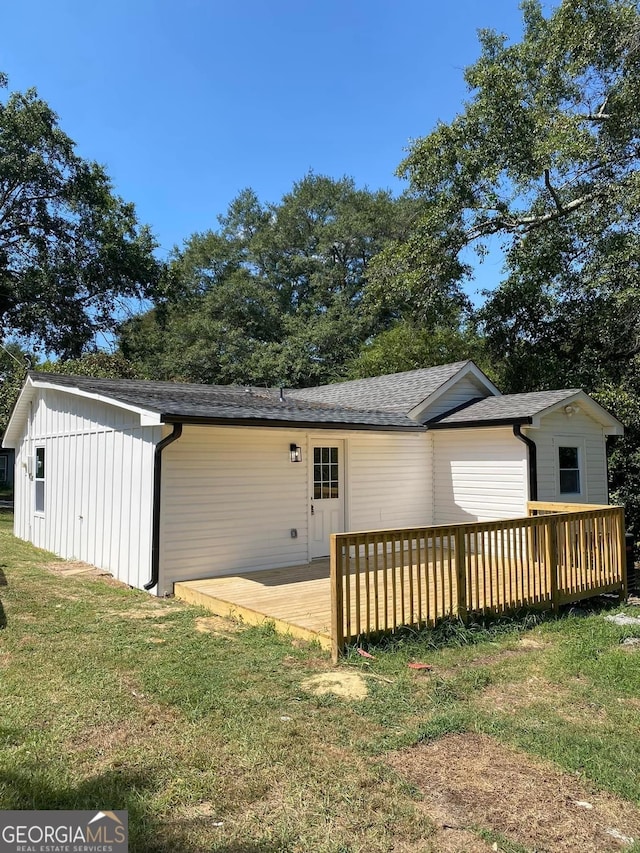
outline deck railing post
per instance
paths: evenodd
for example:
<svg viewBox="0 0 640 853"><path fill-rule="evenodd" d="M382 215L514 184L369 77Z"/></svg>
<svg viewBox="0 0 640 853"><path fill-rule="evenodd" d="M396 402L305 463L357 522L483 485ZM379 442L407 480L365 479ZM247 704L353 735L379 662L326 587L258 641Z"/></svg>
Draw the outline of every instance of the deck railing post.
<svg viewBox="0 0 640 853"><path fill-rule="evenodd" d="M455 531L455 553L456 575L457 599L457 615L463 622L467 621L468 614L467 610L466 567L465 540L464 528L458 526Z"/></svg>
<svg viewBox="0 0 640 853"><path fill-rule="evenodd" d="M557 613L558 607L558 570L557 537L557 530L558 524L556 516L548 514L545 518L546 538L545 558L549 578L551 602L553 611Z"/></svg>
<svg viewBox="0 0 640 853"><path fill-rule="evenodd" d="M628 573L627 568L625 529L624 510L621 506L616 514L617 532L617 551L618 549L617 561L620 568L621 584L621 599L626 599L628 596Z"/></svg>
<svg viewBox="0 0 640 853"><path fill-rule="evenodd" d="M331 598L331 626L332 660L337 663L340 655L344 649L344 639L343 572L342 549L338 542L337 534L330 534L330 576Z"/></svg>

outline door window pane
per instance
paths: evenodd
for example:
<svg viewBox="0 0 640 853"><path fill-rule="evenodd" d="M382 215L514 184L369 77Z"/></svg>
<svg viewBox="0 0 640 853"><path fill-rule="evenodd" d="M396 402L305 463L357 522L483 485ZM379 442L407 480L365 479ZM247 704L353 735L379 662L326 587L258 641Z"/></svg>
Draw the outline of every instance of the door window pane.
<svg viewBox="0 0 640 853"><path fill-rule="evenodd" d="M315 447L314 452L314 459L313 474L314 478L313 495L314 500L330 499L339 498L339 478L338 447Z"/></svg>

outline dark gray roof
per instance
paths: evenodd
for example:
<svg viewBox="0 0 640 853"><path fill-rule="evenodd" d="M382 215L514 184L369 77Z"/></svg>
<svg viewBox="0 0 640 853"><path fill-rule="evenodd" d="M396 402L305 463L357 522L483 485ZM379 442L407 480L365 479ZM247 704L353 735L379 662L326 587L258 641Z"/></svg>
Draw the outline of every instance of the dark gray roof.
<svg viewBox="0 0 640 853"><path fill-rule="evenodd" d="M469 360L444 365L358 380L348 381L315 387L288 391L288 395L296 399L335 405L348 408L406 413L418 405L469 363Z"/></svg>
<svg viewBox="0 0 640 853"><path fill-rule="evenodd" d="M394 411L371 411L291 398L290 393L286 391L282 402L278 389L194 384L138 380L106 379L50 373L30 372L32 379L107 397L116 401L159 414L163 421L201 421L226 423L240 421L258 424L266 421L273 424L326 427L335 425L366 429L419 430L424 429L405 414Z"/></svg>
<svg viewBox="0 0 640 853"><path fill-rule="evenodd" d="M426 423L429 428L443 428L453 426L465 426L497 423L525 423L537 414L569 397L578 393L580 389L564 389L566 390L545 391L489 397L468 403L454 411Z"/></svg>

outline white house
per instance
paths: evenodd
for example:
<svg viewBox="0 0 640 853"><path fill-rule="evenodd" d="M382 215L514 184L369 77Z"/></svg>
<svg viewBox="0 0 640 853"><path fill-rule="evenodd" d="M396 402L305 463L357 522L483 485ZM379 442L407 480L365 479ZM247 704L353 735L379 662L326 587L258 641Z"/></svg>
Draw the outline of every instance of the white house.
<svg viewBox="0 0 640 853"><path fill-rule="evenodd" d="M4 435L4 447L16 448L15 535L64 557L82 560L103 568L130 585L168 595L176 581L304 564L328 554L330 532L425 525L523 516L529 499L606 504L607 496L606 436L623 434L621 424L580 389L503 395L471 361L295 391L91 378L32 372L28 375Z"/></svg>

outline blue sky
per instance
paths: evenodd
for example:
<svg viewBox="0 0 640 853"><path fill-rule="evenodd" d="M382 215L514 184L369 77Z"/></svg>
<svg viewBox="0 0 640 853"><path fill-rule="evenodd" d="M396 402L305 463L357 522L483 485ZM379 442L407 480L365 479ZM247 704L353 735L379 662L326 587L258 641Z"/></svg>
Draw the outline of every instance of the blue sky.
<svg viewBox="0 0 640 853"><path fill-rule="evenodd" d="M0 68L9 75L11 90L34 86L59 114L61 127L76 141L79 153L104 164L120 196L135 203L141 220L150 224L161 245L162 256L194 232L217 226L217 217L241 189L251 186L263 201L277 201L310 169L336 178L350 174L358 185L402 191L403 184L393 175L411 139L427 134L439 118L447 122L461 109L465 93L462 70L478 56L477 28L493 27L517 40L521 33L521 16L516 0L437 0L248 0L233 3L220 0L55 0L4 3L0 15ZM496 283L500 261L492 255L470 290Z"/></svg>

